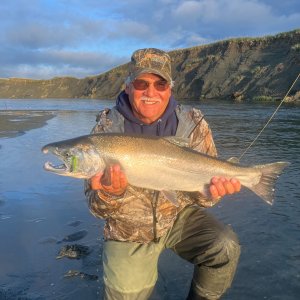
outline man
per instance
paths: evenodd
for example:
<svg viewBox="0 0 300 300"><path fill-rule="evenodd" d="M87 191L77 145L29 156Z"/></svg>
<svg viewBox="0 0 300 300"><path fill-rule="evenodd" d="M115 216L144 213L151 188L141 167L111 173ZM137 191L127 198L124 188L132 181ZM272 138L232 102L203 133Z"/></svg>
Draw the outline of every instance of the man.
<svg viewBox="0 0 300 300"><path fill-rule="evenodd" d="M231 284L240 254L240 248L235 234L227 227L221 224L205 211L204 207L210 207L219 201L222 196L238 192L241 186L237 179L213 178L210 187L210 200L199 193L176 191L178 207L157 191L139 188L129 185L120 165L116 164L108 167L103 174L98 174L86 182L85 189L90 210L95 216L107 219L104 231L105 240L103 252L104 299L149 299L157 279L157 264L160 253L168 247L182 258L194 264L195 268L188 299L219 299ZM157 49L139 49L133 53L125 89L118 97L116 106L102 111L97 118L97 123L92 132L121 132L127 134L140 134L152 136L176 136L189 139L191 148L214 157L217 154L210 129L199 110L177 104L171 93L173 82L171 76L171 60L167 53Z"/></svg>

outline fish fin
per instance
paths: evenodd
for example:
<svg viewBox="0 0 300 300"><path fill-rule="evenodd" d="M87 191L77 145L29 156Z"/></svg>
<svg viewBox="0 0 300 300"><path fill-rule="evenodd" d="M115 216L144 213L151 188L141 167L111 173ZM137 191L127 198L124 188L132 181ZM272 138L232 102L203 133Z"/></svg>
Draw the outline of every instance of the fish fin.
<svg viewBox="0 0 300 300"><path fill-rule="evenodd" d="M275 183L277 179L284 169L285 168L291 164L288 162L278 162L274 163L263 165L254 166L254 168L257 168L261 169L262 175L258 184L250 188L251 190L269 204L272 205L274 200Z"/></svg>
<svg viewBox="0 0 300 300"><path fill-rule="evenodd" d="M189 142L190 142L188 138L185 138L173 136L166 136L168 137L163 137L163 139L164 139L171 143L181 147L189 147Z"/></svg>
<svg viewBox="0 0 300 300"><path fill-rule="evenodd" d="M222 198L215 199L215 200L211 198L211 196L205 193L198 191L200 192L194 192L197 193L195 200L196 199L197 199L196 203L201 206L204 207L208 208L213 206Z"/></svg>
<svg viewBox="0 0 300 300"><path fill-rule="evenodd" d="M179 204L177 198L176 192L171 190L172 191L168 191L165 190L161 191L161 192L166 199L167 199L173 204L177 207L179 206Z"/></svg>
<svg viewBox="0 0 300 300"><path fill-rule="evenodd" d="M235 164L239 164L239 158L235 157L230 157L230 158L226 160L229 162Z"/></svg>

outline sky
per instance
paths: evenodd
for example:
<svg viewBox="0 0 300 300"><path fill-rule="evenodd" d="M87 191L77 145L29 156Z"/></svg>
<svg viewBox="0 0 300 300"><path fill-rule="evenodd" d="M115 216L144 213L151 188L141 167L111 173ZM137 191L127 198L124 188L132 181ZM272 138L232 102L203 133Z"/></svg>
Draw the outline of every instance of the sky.
<svg viewBox="0 0 300 300"><path fill-rule="evenodd" d="M97 75L129 61L133 51L140 48L153 47L167 51L211 43L221 40L237 37L257 37L276 34L300 28L300 0L189 0L107 0L1 0L0 5L0 78L17 77L39 79L48 79L59 76L70 76L80 78Z"/></svg>

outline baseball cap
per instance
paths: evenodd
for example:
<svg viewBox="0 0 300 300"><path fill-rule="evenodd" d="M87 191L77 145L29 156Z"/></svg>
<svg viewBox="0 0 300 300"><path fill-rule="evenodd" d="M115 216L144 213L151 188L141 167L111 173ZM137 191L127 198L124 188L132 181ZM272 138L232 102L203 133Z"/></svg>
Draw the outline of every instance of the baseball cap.
<svg viewBox="0 0 300 300"><path fill-rule="evenodd" d="M129 75L131 82L141 74L146 73L152 73L160 76L170 83L172 82L171 71L171 60L169 55L165 52L161 50L154 48L147 48L143 49L136 50L132 55L129 70Z"/></svg>

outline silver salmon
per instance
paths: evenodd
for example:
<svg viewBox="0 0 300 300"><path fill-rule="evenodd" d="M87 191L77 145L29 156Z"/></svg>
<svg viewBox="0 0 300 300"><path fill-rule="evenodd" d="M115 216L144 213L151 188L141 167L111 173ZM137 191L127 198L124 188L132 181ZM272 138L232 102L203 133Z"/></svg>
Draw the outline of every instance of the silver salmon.
<svg viewBox="0 0 300 300"><path fill-rule="evenodd" d="M82 136L72 139L56 142L46 145L41 149L45 153L51 152L64 162L63 164L55 166L47 161L44 166L45 170L60 175L87 179L104 170L108 166L116 163L120 165L128 180L129 184L139 187L161 191L167 195L171 195L175 191L200 192L209 199L209 184L213 176L221 176L229 178L237 178L243 186L251 190L269 204L273 203L275 181L289 162L277 162L261 165L243 166L202 154L182 145L182 141L178 141L175 137L156 137L134 136L111 133L102 133Z"/></svg>

